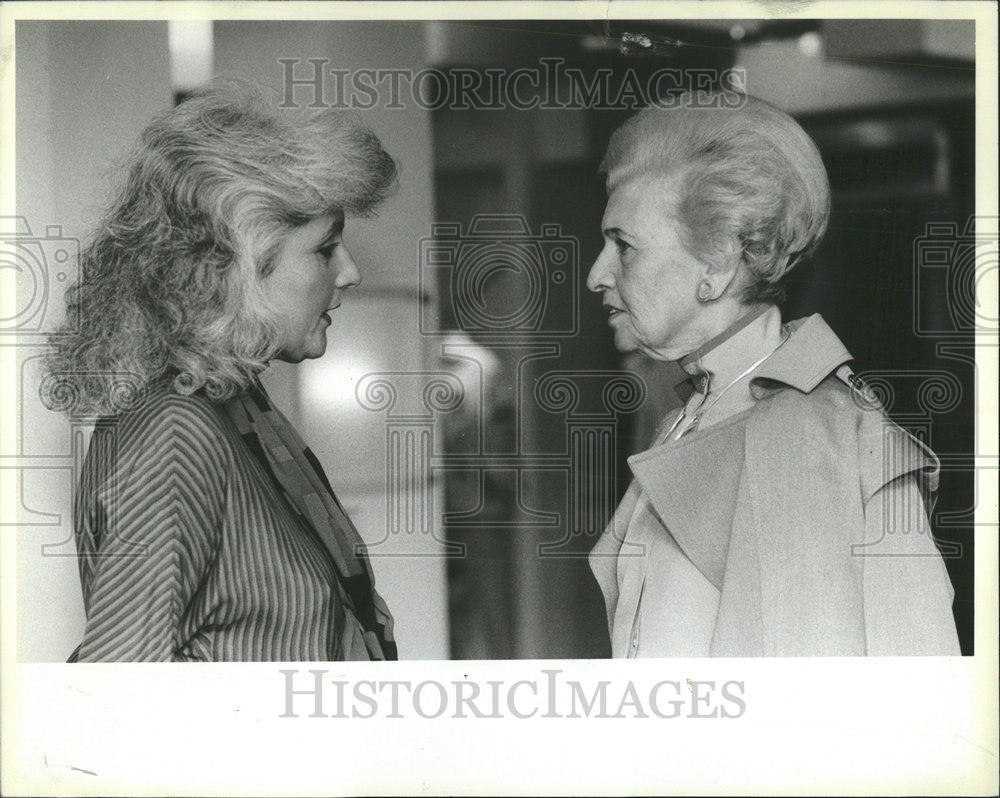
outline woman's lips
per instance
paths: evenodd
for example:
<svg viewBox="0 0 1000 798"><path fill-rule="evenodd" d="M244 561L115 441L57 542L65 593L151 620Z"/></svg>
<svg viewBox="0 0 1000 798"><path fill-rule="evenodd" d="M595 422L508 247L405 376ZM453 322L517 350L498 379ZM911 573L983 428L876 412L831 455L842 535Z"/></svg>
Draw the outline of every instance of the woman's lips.
<svg viewBox="0 0 1000 798"><path fill-rule="evenodd" d="M330 315L331 312L337 309L340 305L336 305L328 308L322 313L321 313L319 318L323 321L328 325L332 324L332 319Z"/></svg>

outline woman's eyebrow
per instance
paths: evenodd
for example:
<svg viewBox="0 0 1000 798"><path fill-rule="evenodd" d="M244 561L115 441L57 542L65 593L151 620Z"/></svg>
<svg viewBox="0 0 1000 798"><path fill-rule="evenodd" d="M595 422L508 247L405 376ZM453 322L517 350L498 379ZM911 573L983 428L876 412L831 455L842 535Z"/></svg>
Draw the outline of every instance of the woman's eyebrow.
<svg viewBox="0 0 1000 798"><path fill-rule="evenodd" d="M613 226L606 228L602 231L604 236L608 238L625 239L629 241L633 241L637 240L636 236L621 228L616 226Z"/></svg>

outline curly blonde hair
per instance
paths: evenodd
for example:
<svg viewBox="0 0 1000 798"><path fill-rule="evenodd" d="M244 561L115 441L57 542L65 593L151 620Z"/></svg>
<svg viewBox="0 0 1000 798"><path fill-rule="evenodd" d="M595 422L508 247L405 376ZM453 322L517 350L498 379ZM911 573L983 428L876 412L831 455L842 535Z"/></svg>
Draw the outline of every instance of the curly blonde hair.
<svg viewBox="0 0 1000 798"><path fill-rule="evenodd" d="M88 415L103 415L120 411L122 374L133 392L164 376L172 377L174 390L186 394L200 391L219 402L242 391L276 353L281 321L272 317L261 290L261 279L269 273L281 244L292 229L335 211L368 216L393 188L398 170L376 136L352 114L332 109L314 111L284 110L260 88L245 82L216 82L150 122L126 164L126 178L81 257L81 280L67 292L67 323L51 335L45 375L63 397L57 409Z"/></svg>

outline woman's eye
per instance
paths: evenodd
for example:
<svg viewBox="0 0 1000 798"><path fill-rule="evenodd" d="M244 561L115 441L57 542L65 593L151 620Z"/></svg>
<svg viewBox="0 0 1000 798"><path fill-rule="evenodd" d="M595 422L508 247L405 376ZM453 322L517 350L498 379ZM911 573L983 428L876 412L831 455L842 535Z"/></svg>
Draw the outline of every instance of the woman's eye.
<svg viewBox="0 0 1000 798"><path fill-rule="evenodd" d="M337 245L337 242L331 242L317 249L317 253L321 255L323 258L328 260L332 255L333 251Z"/></svg>

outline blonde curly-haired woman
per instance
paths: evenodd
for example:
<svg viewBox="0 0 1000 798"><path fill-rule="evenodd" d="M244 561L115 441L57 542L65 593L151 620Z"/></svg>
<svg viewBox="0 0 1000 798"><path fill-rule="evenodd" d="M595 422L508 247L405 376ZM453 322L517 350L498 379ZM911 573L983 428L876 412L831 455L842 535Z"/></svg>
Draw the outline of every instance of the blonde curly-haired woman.
<svg viewBox="0 0 1000 798"><path fill-rule="evenodd" d="M70 661L252 661L395 659L392 616L377 591L364 546L311 451L268 398L257 378L273 358L295 363L324 355L330 315L361 276L343 240L345 214L366 214L384 199L395 181L396 165L374 134L352 117L332 110L303 113L282 110L250 84L213 84L150 123L130 159L122 186L82 257L81 281L68 295L69 315L77 322L55 333L45 381L47 393L69 412L99 417L75 497L75 527L87 621L84 637Z"/></svg>

